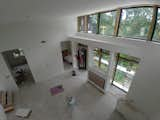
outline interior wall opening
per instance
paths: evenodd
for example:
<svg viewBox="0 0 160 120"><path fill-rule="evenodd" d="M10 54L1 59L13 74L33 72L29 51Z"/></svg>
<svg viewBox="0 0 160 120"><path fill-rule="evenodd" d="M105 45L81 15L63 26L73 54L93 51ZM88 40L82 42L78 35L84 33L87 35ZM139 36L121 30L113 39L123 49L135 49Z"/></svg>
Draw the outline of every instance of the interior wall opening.
<svg viewBox="0 0 160 120"><path fill-rule="evenodd" d="M72 48L71 41L62 41L61 44L62 60L63 59L64 70L69 70L73 68L73 64L72 66L73 62L72 53Z"/></svg>
<svg viewBox="0 0 160 120"><path fill-rule="evenodd" d="M77 47L77 57L78 69L81 70L86 70L87 68L87 67L88 63L87 65L88 59L87 61L88 55L88 46L87 46L83 44L81 44L79 43Z"/></svg>
<svg viewBox="0 0 160 120"><path fill-rule="evenodd" d="M19 48L19 49L8 50L3 52L2 53L3 59L4 57L5 62L7 65L10 72L14 79L16 84L17 84L18 87L22 87L26 85L30 85L35 83L34 79L29 66L23 50Z"/></svg>

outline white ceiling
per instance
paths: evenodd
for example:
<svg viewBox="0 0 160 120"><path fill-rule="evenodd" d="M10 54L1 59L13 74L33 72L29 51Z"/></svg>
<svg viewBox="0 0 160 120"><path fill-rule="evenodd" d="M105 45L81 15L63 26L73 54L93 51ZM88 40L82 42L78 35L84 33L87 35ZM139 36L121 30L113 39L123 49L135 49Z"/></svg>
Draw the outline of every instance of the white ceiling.
<svg viewBox="0 0 160 120"><path fill-rule="evenodd" d="M10 23L21 22L26 20L30 20L49 19L54 19L58 17L67 16L76 16L85 14L101 10L105 10L109 9L114 8L125 5L138 4L151 4L155 2L160 3L160 1L158 0L0 0L0 24L5 24Z"/></svg>

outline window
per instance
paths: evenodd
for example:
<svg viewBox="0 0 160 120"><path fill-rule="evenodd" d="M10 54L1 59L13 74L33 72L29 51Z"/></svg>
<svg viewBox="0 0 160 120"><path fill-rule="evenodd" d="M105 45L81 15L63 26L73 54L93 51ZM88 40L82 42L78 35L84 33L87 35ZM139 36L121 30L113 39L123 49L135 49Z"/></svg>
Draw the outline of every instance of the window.
<svg viewBox="0 0 160 120"><path fill-rule="evenodd" d="M94 58L93 56L94 62L94 66L95 66L97 67L103 71L107 71L108 69L109 62L110 56L109 51L102 49L98 49L97 47L94 51Z"/></svg>
<svg viewBox="0 0 160 120"><path fill-rule="evenodd" d="M85 17L83 16L81 17L79 17L79 32L84 32L85 30Z"/></svg>
<svg viewBox="0 0 160 120"><path fill-rule="evenodd" d="M100 16L100 23L99 30L100 34L105 35L113 35L114 34L114 30L116 18L116 11L112 11L112 12L101 13Z"/></svg>
<svg viewBox="0 0 160 120"><path fill-rule="evenodd" d="M147 39L147 37L149 30L150 24L152 20L153 10L153 8L149 7L143 7L139 8L133 8L123 9L122 12L119 31L119 36L130 37L136 38Z"/></svg>
<svg viewBox="0 0 160 120"><path fill-rule="evenodd" d="M114 83L112 84L122 89L127 92L128 92L129 89L132 82L134 76L136 72L136 70L138 66L140 60L141 59L137 58L123 54L119 54L118 57L116 69L114 79L112 83Z"/></svg>
<svg viewBox="0 0 160 120"><path fill-rule="evenodd" d="M98 29L98 14L93 14L95 15L89 15L88 18L88 33L92 33L96 34L98 30L97 27Z"/></svg>
<svg viewBox="0 0 160 120"><path fill-rule="evenodd" d="M153 40L154 41L159 41L160 43L160 8L158 8L157 19L157 21L154 33Z"/></svg>
<svg viewBox="0 0 160 120"><path fill-rule="evenodd" d="M101 52L100 66L100 69L104 71L107 71L108 69L109 62L110 56L109 51L103 49L101 50L102 54Z"/></svg>
<svg viewBox="0 0 160 120"><path fill-rule="evenodd" d="M78 17L78 32L85 32L97 34L113 36L112 35L123 37L134 38L150 40L152 39L152 41L160 42L160 6L159 8L156 6L137 6L139 7L122 8L118 8L109 12L101 12L94 14ZM154 29L154 34L153 32ZM155 21L156 19L156 23Z"/></svg>

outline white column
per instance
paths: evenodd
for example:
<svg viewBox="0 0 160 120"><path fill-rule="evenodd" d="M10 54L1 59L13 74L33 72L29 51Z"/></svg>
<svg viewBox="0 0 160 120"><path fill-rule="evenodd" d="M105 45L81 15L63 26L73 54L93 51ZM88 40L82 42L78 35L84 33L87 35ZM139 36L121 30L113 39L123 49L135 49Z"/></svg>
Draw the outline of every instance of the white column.
<svg viewBox="0 0 160 120"><path fill-rule="evenodd" d="M109 66L106 76L107 79L105 83L105 91L108 91L110 89L111 83L113 79L114 69L115 71L116 57L116 53L114 52L110 52L110 57Z"/></svg>
<svg viewBox="0 0 160 120"><path fill-rule="evenodd" d="M93 65L93 49L92 48L88 46L88 61L87 59L88 63L87 61L88 65L87 63L87 68L91 68Z"/></svg>
<svg viewBox="0 0 160 120"><path fill-rule="evenodd" d="M73 64L73 68L76 69L78 68L77 63L77 57L76 59L77 51L77 42L73 41L71 41L72 50L72 54Z"/></svg>

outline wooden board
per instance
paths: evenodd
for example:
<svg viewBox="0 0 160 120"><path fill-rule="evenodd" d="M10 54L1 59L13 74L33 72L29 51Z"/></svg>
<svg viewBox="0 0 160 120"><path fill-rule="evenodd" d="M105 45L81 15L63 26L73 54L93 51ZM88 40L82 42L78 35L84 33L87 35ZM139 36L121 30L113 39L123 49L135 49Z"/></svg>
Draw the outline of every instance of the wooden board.
<svg viewBox="0 0 160 120"><path fill-rule="evenodd" d="M100 88L104 89L105 84L105 80L101 77L93 72L89 71L88 72L88 76L89 80L90 80L100 87Z"/></svg>
<svg viewBox="0 0 160 120"><path fill-rule="evenodd" d="M5 112L9 112L13 110L14 110L13 97L13 92L0 91L0 105L1 103L3 107L5 111Z"/></svg>

